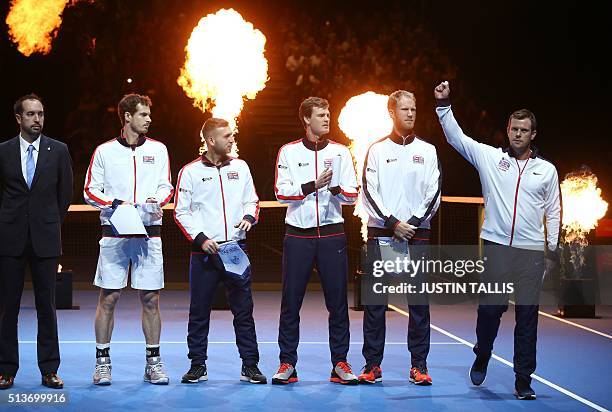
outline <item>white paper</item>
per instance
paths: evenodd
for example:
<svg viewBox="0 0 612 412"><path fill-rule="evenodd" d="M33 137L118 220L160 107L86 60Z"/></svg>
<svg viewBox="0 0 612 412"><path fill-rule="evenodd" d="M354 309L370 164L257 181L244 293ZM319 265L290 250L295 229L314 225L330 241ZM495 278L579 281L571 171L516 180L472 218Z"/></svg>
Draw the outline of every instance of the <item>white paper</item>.
<svg viewBox="0 0 612 412"><path fill-rule="evenodd" d="M329 186L331 188L336 187L340 185L341 167L341 157L339 156L334 156L332 159L332 167L331 165L332 175L331 180Z"/></svg>
<svg viewBox="0 0 612 412"><path fill-rule="evenodd" d="M247 255L238 244L236 241L230 241L220 245L218 253L224 265L226 272L228 272L239 277L243 277L246 270L250 263Z"/></svg>
<svg viewBox="0 0 612 412"><path fill-rule="evenodd" d="M378 240L381 255L381 259L383 262L390 261L395 262L398 257L402 263L405 259L410 259L410 255L408 245L408 241L397 241L391 237L379 237ZM402 273L392 272L388 272L388 274L395 275L399 275Z"/></svg>
<svg viewBox="0 0 612 412"><path fill-rule="evenodd" d="M124 204L117 207L110 218L110 222L119 235L147 235L147 233L138 211L133 205Z"/></svg>

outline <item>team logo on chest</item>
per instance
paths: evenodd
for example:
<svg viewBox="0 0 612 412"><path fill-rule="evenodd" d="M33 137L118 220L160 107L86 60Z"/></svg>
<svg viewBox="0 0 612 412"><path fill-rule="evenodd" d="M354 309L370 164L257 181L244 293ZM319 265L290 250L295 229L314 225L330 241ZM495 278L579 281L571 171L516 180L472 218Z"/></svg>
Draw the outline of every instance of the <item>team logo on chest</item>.
<svg viewBox="0 0 612 412"><path fill-rule="evenodd" d="M209 181L213 179L212 177L204 177L203 176L202 181L205 182Z"/></svg>
<svg viewBox="0 0 612 412"><path fill-rule="evenodd" d="M331 168L332 166L333 161L330 157L330 159L325 159L324 162L324 167L327 168Z"/></svg>
<svg viewBox="0 0 612 412"><path fill-rule="evenodd" d="M231 180L238 180L239 178L239 176L238 172L228 172L227 175L228 179Z"/></svg>
<svg viewBox="0 0 612 412"><path fill-rule="evenodd" d="M143 163L146 164L154 164L155 162L155 157L153 156L143 156Z"/></svg>
<svg viewBox="0 0 612 412"><path fill-rule="evenodd" d="M418 164L424 164L424 157L420 155L414 155L413 158L413 163Z"/></svg>
<svg viewBox="0 0 612 412"><path fill-rule="evenodd" d="M510 168L511 164L510 163L507 159L503 158L502 158L498 164L498 169L505 172L506 171Z"/></svg>

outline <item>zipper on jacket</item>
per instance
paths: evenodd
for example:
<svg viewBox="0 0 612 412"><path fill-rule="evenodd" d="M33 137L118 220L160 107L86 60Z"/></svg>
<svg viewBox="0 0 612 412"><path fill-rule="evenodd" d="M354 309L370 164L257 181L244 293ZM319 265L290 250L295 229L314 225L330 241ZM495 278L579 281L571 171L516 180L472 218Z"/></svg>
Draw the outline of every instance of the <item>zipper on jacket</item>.
<svg viewBox="0 0 612 412"><path fill-rule="evenodd" d="M225 241L229 241L228 236L227 222L225 205L224 194L222 179L221 175L220 168L217 168L218 172L219 179L221 191L222 200L222 204L224 217L225 237Z"/></svg>
<svg viewBox="0 0 612 412"><path fill-rule="evenodd" d="M318 237L320 237L320 227L319 212L318 191L316 187L315 188L315 192L316 210L317 232ZM318 141L315 141L315 183L318 177Z"/></svg>
<svg viewBox="0 0 612 412"><path fill-rule="evenodd" d="M519 189L520 184L522 175L526 168L529 160L529 157L527 160L524 165L522 169L521 169L517 159L515 158L519 172L519 176L518 176L515 194L514 202L513 215L511 231L511 234L509 246L512 246L513 239L515 227L517 204Z"/></svg>
<svg viewBox="0 0 612 412"><path fill-rule="evenodd" d="M136 203L136 192L137 188L136 184L137 178L136 159L135 147L132 147L133 166L134 176L134 181L133 198L133 202Z"/></svg>

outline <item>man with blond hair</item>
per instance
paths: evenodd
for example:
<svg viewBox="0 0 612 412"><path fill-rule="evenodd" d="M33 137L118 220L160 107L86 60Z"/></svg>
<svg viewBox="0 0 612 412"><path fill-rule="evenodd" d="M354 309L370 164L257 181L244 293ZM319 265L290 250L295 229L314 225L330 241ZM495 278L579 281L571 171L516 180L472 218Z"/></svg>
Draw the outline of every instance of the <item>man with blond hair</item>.
<svg viewBox="0 0 612 412"><path fill-rule="evenodd" d="M204 124L201 131L207 149L204 154L181 169L178 179L175 201L175 220L182 232L192 245L189 276L190 280L190 304L187 343L189 350L190 368L182 377L182 383L197 383L208 379L206 362L212 301L219 282L223 282L234 319L233 323L238 350L242 361L240 380L255 384L264 384L268 381L258 368L259 356L253 312L253 301L251 287L251 269L245 260L245 270L235 274L226 267L221 255L228 256L228 248L234 248L233 259L246 258L246 235L259 218L259 201L247 163L243 160L228 156L234 143L234 134L226 119L210 118Z"/></svg>
<svg viewBox="0 0 612 412"><path fill-rule="evenodd" d="M413 93L403 90L397 90L388 97L388 110L394 126L391 134L375 142L369 147L363 167L362 184L362 203L368 214L367 269L371 277L374 262L382 259L383 249L391 247L408 257L427 252L431 234L430 222L439 207L441 194L441 171L435 147L415 135L414 130L416 118L416 99ZM430 385L432 381L427 368L427 358L430 346L430 319L427 295L421 294L409 300L408 347L411 354L411 367L408 380L417 385ZM359 377L360 382L373 384L382 380L382 363L385 340L385 317L387 296L381 302L377 296L372 304L365 303L363 328L364 342L362 352L367 363ZM412 281L423 281L424 273L417 273Z"/></svg>

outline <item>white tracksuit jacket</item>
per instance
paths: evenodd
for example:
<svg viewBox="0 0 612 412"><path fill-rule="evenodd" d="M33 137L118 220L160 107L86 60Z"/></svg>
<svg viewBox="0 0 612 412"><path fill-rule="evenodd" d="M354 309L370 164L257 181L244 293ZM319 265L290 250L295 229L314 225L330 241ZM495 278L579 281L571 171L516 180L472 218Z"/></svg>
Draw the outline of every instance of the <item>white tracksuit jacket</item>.
<svg viewBox="0 0 612 412"><path fill-rule="evenodd" d="M288 233L298 236L311 237L319 237L343 233L342 204L355 204L358 193L358 188L352 156L348 148L341 144L325 139L315 143L305 138L288 143L281 147L278 153L275 172L275 194L279 202L288 204L288 208L285 221L288 226ZM315 189L315 181L325 168L330 167L335 156L340 156L341 175L339 181L339 187Z"/></svg>
<svg viewBox="0 0 612 412"><path fill-rule="evenodd" d="M175 198L175 221L187 239L192 242L195 250L201 250L201 245L208 239L220 242L245 239L246 232L233 227L245 218L254 225L257 221L259 214L259 201L247 163L240 159L229 157L218 166L211 164L204 155L183 167L179 173Z"/></svg>
<svg viewBox="0 0 612 412"><path fill-rule="evenodd" d="M158 141L141 136L136 145L129 146L124 138L117 138L99 145L94 151L86 174L84 188L84 198L87 203L101 209L100 219L102 225L110 225L109 219L115 207L122 201L129 201L139 204L145 203L147 198L155 198L162 207L171 200L173 193L168 153L165 145ZM141 212L141 217L145 226L157 226L163 224L161 219L154 219L150 213Z"/></svg>
<svg viewBox="0 0 612 412"><path fill-rule="evenodd" d="M441 171L435 147L413 135L404 138L394 133L375 142L369 147L364 164L362 179L362 204L369 215L368 232L370 237L391 236L396 225L399 221L407 222L413 226L422 229L429 229L431 219L440 205L441 191Z"/></svg>
<svg viewBox="0 0 612 412"><path fill-rule="evenodd" d="M450 104L447 100L438 101L437 113L447 140L457 151L477 169L480 177L485 205L485 218L480 237L485 240L518 248L543 250L546 242L549 251L555 251L559 240L561 216L561 205L558 174L553 164L537 155L537 150L532 147L532 154L525 164L521 164L508 149L497 148L477 142L464 134L453 115ZM544 217L546 221L547 237L545 240Z"/></svg>

